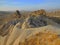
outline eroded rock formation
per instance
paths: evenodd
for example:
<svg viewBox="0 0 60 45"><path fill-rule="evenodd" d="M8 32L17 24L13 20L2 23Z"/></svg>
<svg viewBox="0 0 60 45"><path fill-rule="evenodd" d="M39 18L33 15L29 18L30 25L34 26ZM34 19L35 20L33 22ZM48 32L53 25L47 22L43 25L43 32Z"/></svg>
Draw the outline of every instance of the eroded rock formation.
<svg viewBox="0 0 60 45"><path fill-rule="evenodd" d="M16 10L16 17L17 15L19 19L21 16L21 12L20 14L19 10Z"/></svg>
<svg viewBox="0 0 60 45"><path fill-rule="evenodd" d="M31 13L31 15L46 15L46 11L43 9L39 10L38 10Z"/></svg>

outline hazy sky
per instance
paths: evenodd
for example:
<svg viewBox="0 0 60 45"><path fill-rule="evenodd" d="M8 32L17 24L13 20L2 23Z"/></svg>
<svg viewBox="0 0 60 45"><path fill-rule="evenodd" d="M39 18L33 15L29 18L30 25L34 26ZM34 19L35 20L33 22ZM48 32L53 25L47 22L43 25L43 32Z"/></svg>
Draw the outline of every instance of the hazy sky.
<svg viewBox="0 0 60 45"><path fill-rule="evenodd" d="M11 10L9 11L14 10L18 10L16 9L23 10L31 10L44 9L59 9L60 7L60 0L0 0L0 11L4 11Z"/></svg>

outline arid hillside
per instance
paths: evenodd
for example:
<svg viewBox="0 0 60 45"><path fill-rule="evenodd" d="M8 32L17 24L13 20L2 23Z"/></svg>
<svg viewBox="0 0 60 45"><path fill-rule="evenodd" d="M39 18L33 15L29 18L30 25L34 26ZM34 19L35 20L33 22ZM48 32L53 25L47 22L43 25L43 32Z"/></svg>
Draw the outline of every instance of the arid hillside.
<svg viewBox="0 0 60 45"><path fill-rule="evenodd" d="M59 11L49 12L48 12L43 9L35 11L31 11L25 12L26 11L22 12L18 11L20 10L16 10L16 12L11 13L7 14L3 13L5 14L1 13L4 15L0 15L0 45L60 45L60 15Z"/></svg>

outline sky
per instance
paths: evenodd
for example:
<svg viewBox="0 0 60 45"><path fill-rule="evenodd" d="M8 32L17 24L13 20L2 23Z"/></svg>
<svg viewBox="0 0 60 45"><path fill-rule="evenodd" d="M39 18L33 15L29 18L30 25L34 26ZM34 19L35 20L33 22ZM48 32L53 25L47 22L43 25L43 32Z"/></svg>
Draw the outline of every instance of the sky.
<svg viewBox="0 0 60 45"><path fill-rule="evenodd" d="M0 0L0 11L8 11L21 10L32 10L45 9L59 9L60 7L60 0Z"/></svg>

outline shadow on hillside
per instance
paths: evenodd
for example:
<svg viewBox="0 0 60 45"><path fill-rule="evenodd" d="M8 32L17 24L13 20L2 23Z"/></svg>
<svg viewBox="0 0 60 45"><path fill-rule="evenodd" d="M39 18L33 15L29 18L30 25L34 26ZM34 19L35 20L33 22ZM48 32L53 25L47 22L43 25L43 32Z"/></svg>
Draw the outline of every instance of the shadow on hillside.
<svg viewBox="0 0 60 45"><path fill-rule="evenodd" d="M49 17L49 19L51 19L55 22L59 24L60 24L60 18L56 17Z"/></svg>

